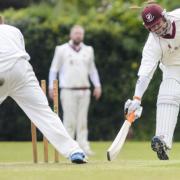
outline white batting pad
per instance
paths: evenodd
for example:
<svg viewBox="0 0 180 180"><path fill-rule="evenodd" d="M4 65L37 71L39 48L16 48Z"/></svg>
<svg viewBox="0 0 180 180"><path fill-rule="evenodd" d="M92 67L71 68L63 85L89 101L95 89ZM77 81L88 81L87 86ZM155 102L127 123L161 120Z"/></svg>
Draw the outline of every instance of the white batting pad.
<svg viewBox="0 0 180 180"><path fill-rule="evenodd" d="M174 131L177 121L177 119L179 111L180 91L180 83L173 79L165 79L161 84L159 92L157 104L156 123L156 136L161 136L165 142L168 148L171 148L172 146L172 142Z"/></svg>
<svg viewBox="0 0 180 180"><path fill-rule="evenodd" d="M177 118L179 110L179 108L177 106L168 104L160 104L157 106L156 129L156 136L161 136L165 142L167 146L167 147L171 149L172 145L172 142L174 130L177 122Z"/></svg>

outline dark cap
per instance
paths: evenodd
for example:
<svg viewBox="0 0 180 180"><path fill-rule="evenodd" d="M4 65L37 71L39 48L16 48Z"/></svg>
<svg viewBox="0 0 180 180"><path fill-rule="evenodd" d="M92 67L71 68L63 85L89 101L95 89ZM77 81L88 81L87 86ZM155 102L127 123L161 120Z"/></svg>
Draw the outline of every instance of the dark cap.
<svg viewBox="0 0 180 180"><path fill-rule="evenodd" d="M149 28L157 24L163 16L163 8L157 4L150 4L144 8L141 14L142 18L144 22L145 27L148 28Z"/></svg>

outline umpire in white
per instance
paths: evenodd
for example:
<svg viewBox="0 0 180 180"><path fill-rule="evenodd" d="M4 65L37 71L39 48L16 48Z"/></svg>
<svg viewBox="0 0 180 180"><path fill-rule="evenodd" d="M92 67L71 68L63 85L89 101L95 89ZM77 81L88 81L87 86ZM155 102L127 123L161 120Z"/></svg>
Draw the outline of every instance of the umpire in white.
<svg viewBox="0 0 180 180"><path fill-rule="evenodd" d="M88 141L88 129L87 125L88 119L88 111L90 100L90 94L91 96L89 77L95 87L93 93L97 101L101 95L101 85L98 73L95 65L94 58L94 51L92 47L88 46L83 43L84 35L84 27L77 25L72 27L70 34L70 41L66 43L56 47L54 57L51 66L49 76L49 95L51 99L53 96L53 80L57 78L57 74L59 73L59 84L61 91L60 97L63 110L63 119L64 125L67 130L72 137L75 138L75 136L81 148L85 151L86 155L93 155L93 152L90 148Z"/></svg>

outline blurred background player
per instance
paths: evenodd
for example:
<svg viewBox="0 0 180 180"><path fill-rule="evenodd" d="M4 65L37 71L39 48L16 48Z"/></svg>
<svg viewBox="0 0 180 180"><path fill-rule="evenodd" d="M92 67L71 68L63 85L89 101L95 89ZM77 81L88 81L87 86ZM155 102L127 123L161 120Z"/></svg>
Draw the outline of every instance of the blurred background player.
<svg viewBox="0 0 180 180"><path fill-rule="evenodd" d="M61 92L60 97L63 110L63 122L65 127L71 136L76 139L80 146L85 152L88 155L92 155L94 154L90 147L88 140L88 126L87 128L88 120L88 111L90 100L90 94L91 96L89 77L92 82L94 86L93 97L94 95L97 101L101 95L101 86L97 69L96 68L94 60L94 51L92 47L88 46L83 43L84 35L84 28L78 25L72 27L70 34L70 41L62 45L56 47L54 57L50 68L49 79L49 94L50 98L53 98L53 80L57 78L57 73L59 73L59 79Z"/></svg>
<svg viewBox="0 0 180 180"><path fill-rule="evenodd" d="M1 18L0 29L0 93L0 104L9 96L16 101L17 104L19 105L29 118L38 128L58 151L66 157L70 159L73 163L87 163L85 155L79 146L78 143L73 140L67 132L58 116L52 111L48 104L47 99L40 86L33 71L32 67L29 62L30 58L29 54L25 50L24 38L20 30L13 26L8 25L4 24L3 18Z"/></svg>
<svg viewBox="0 0 180 180"><path fill-rule="evenodd" d="M165 160L169 159L167 154L167 150L171 149L172 145L172 141L175 128L179 111L180 99L180 9L175 10L167 13L162 7L157 4L149 4L143 9L142 14L142 18L144 22L144 25L149 32L149 36L143 50L142 57L141 65L138 74L139 77L136 86L134 95L133 100L128 100L125 104L125 110L128 110L128 114L140 107L142 97L147 88L152 77L158 64L160 63L160 68L163 73L163 79L160 86L157 102L156 123L156 131L155 135L152 139L151 146L154 151L157 152L157 155L160 160Z"/></svg>

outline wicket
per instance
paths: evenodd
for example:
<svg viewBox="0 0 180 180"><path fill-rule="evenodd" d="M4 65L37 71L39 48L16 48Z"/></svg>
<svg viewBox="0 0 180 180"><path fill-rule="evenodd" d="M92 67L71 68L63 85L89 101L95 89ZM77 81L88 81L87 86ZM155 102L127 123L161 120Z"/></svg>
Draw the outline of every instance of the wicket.
<svg viewBox="0 0 180 180"><path fill-rule="evenodd" d="M32 139L33 155L33 162L36 163L38 162L38 158L37 145L37 140L36 127L31 121L31 131ZM58 114L59 114L58 97L58 80L54 80L53 83L53 108L55 113ZM44 152L44 162L48 163L48 141L45 136L43 136ZM46 96L46 80L41 80L41 87L43 91L45 94ZM59 155L56 149L55 148L54 162L59 162Z"/></svg>

